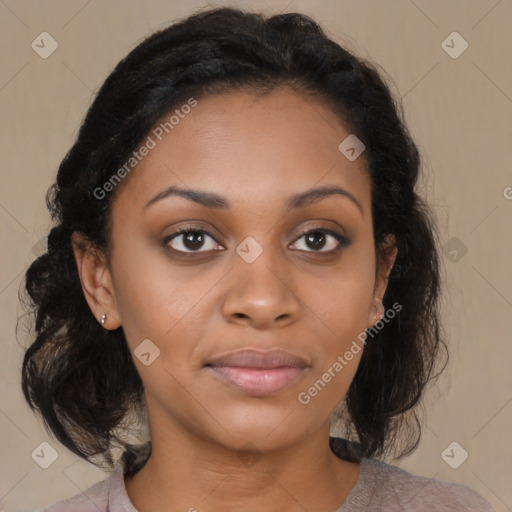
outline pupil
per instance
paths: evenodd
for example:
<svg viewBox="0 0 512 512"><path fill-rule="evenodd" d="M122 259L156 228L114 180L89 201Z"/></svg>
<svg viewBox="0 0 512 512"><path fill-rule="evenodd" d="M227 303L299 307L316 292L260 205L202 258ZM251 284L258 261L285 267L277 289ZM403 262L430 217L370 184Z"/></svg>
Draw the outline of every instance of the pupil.
<svg viewBox="0 0 512 512"><path fill-rule="evenodd" d="M312 245L309 247L318 249L323 247L325 240L325 238L322 232L318 231L310 233L307 237L307 242L309 245L310 241ZM319 237L320 241L321 242L315 244L314 239Z"/></svg>
<svg viewBox="0 0 512 512"><path fill-rule="evenodd" d="M202 234L199 232L195 232L191 231L185 234L185 239L184 244L187 248L191 249L195 249L200 248L200 247L203 243L204 242Z"/></svg>

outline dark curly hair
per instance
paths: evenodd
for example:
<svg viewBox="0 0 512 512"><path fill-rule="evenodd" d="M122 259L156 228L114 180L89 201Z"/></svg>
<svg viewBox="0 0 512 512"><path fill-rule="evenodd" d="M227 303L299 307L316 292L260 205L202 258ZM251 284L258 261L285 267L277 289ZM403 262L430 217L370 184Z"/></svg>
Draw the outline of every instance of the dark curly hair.
<svg viewBox="0 0 512 512"><path fill-rule="evenodd" d="M346 397L346 411L351 440L331 439L331 447L346 459L394 454L399 458L415 450L421 435L416 407L428 382L436 377L441 350L447 348L440 334L439 314L440 274L435 222L432 214L415 190L420 168L419 152L404 123L401 103L393 95L374 65L351 53L329 38L314 20L304 14L288 13L266 17L262 14L227 7L200 11L148 37L120 61L99 90L81 126L76 141L59 166L56 182L47 193L47 205L56 224L49 233L47 252L36 259L26 273L27 302L35 318L35 339L25 353L22 368L22 389L31 408L40 410L46 428L72 452L96 464L113 465L113 448L129 446L124 435L130 428L129 415L140 418L144 411L144 387L132 359L122 327L112 331L104 330L90 311L81 287L71 244L72 232L80 232L99 250L108 256L112 203L119 187L100 200L94 192L112 177L162 117L190 98L239 90L265 93L286 85L324 101L347 127L364 143L367 171L371 178L372 216L376 257L382 258L387 234L394 234L398 253L383 301L386 311L394 302L403 306L400 314L368 342Z"/></svg>

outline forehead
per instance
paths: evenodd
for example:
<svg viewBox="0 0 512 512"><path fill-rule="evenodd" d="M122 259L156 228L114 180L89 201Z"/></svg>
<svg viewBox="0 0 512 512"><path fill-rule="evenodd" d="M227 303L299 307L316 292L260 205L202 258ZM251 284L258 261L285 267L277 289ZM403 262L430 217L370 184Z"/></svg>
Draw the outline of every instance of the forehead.
<svg viewBox="0 0 512 512"><path fill-rule="evenodd" d="M205 96L197 99L194 107L181 109L179 105L171 112L163 116L158 124L148 134L152 147L132 171L119 191L119 203L128 195L132 206L141 206L163 188L173 185L181 187L200 188L232 198L231 202L254 207L271 204L291 195L316 186L336 184L349 190L369 210L370 186L364 153L354 161L350 161L339 149L339 145L351 134L340 118L330 109L328 104L312 96L305 96L288 87L282 87L263 95L240 91Z"/></svg>

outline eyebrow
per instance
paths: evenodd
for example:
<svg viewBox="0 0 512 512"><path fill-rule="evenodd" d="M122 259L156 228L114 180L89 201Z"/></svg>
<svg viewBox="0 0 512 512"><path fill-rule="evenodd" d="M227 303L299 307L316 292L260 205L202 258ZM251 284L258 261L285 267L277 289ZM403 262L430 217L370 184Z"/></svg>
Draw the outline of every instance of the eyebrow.
<svg viewBox="0 0 512 512"><path fill-rule="evenodd" d="M229 209L231 206L227 199L215 193L194 189L185 189L174 186L170 186L159 193L147 202L143 208L143 212L152 204L172 196L177 196L182 197L199 204L210 208L223 209ZM359 201L348 191L336 185L330 185L308 190L294 195L288 198L287 205L288 209L302 209L323 198L334 195L338 195L347 198L357 206L362 215L364 215L363 209Z"/></svg>

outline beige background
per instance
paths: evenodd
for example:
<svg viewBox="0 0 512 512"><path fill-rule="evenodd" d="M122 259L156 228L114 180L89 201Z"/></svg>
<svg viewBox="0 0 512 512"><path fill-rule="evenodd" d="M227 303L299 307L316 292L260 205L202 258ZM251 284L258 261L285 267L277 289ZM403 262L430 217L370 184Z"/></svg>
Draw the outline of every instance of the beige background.
<svg viewBox="0 0 512 512"><path fill-rule="evenodd" d="M486 497L498 511L512 510L512 389L510 320L512 316L511 228L512 202L512 77L510 53L512 46L512 2L508 0L449 1L294 0L287 1L237 1L230 5L276 12L301 11L313 16L342 44L381 65L394 80L394 92L402 97L407 121L424 158L423 190L437 214L445 253L443 257L445 279L444 314L451 359L448 370L428 397L423 439L416 453L398 464L416 473L468 485ZM93 94L116 63L147 34L208 4L202 1L152 0L107 1L93 0L54 1L0 0L0 45L2 57L0 72L1 149L0 226L0 307L3 356L0 360L0 511L27 511L74 494L107 475L72 455L49 436L23 400L20 388L20 369L26 337L21 333L17 342L14 331L19 313L18 292L26 266L41 250L41 242L50 227L43 197L63 156L72 143ZM48 59L42 59L31 47L31 43L42 31L48 31L60 46ZM58 459L47 469L39 468L30 455L44 440L58 451ZM470 454L465 462L453 470L440 455L455 440ZM454 60L440 45L455 30L470 44L467 50ZM468 248L463 257L452 252L455 243ZM455 449L453 458L459 460L460 448Z"/></svg>

